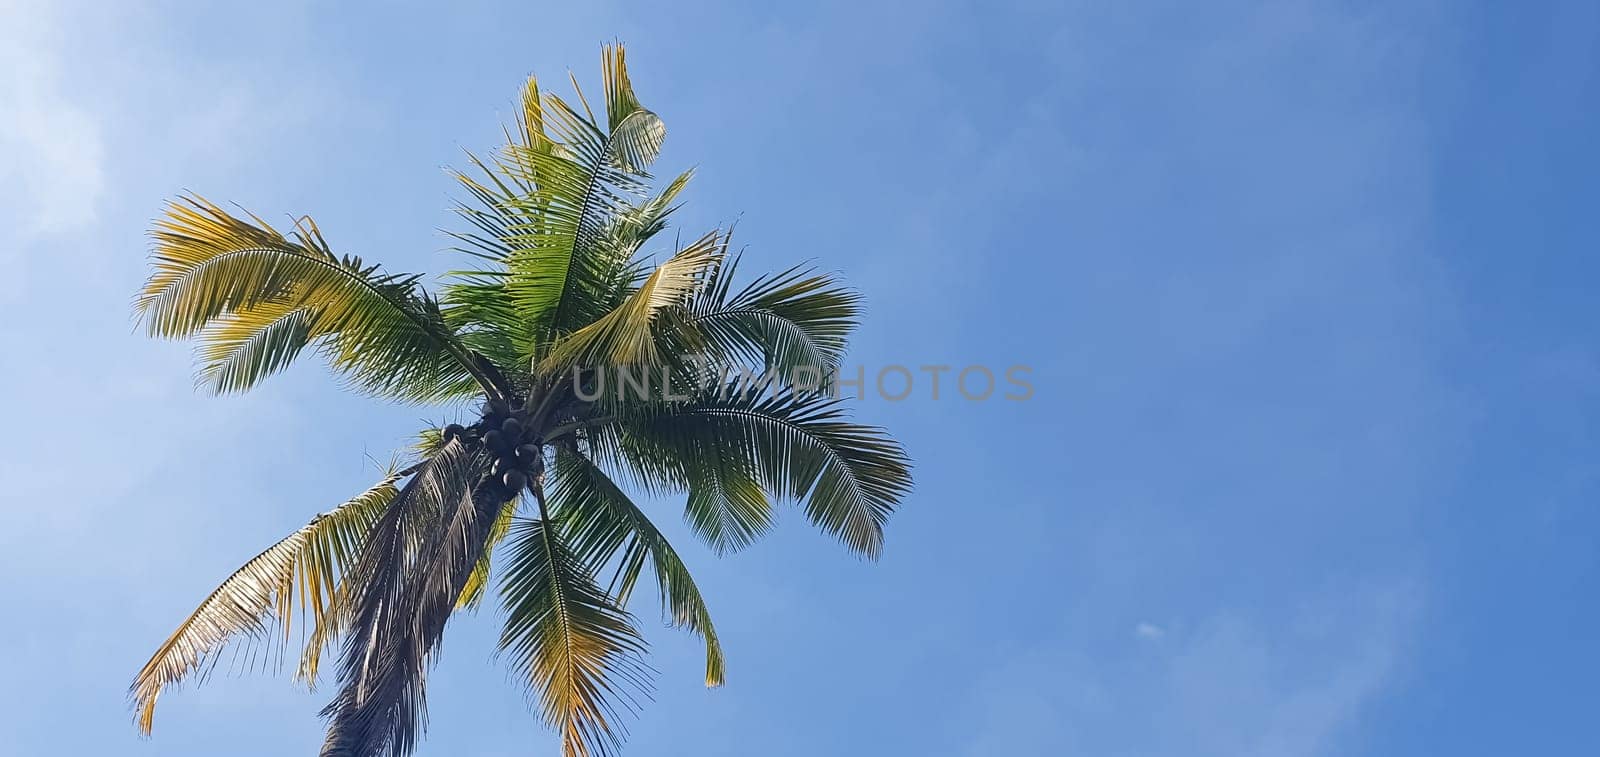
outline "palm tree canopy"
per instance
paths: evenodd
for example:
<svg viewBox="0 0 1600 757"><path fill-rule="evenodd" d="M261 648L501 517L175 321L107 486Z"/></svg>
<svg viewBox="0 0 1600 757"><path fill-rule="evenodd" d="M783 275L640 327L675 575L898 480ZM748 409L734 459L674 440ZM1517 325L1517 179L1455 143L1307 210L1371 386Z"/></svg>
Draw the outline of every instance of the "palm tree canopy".
<svg viewBox="0 0 1600 757"><path fill-rule="evenodd" d="M310 349L359 392L399 402L471 409L471 423L424 429L408 458L369 490L319 516L240 567L187 618L140 671L129 692L145 734L159 695L188 677L203 676L231 644L263 644L275 659L298 622L307 628L295 675L314 685L324 650L337 649L337 691L328 707L324 755L404 757L412 752L425 726L425 679L449 616L497 594L505 619L499 647L570 755L607 754L620 743L623 716L650 692L645 641L626 607L642 576L652 575L665 618L705 640L707 686L724 682L724 659L708 608L685 564L628 490L684 497L686 523L718 553L744 548L769 529L778 500L799 502L810 521L864 557L880 554L885 520L911 489L909 462L902 448L881 429L851 423L837 398L791 386L756 392L700 371L707 363L786 376L803 367L825 375L837 369L860 312L860 298L831 275L799 267L737 285L728 232L718 229L653 255L689 173L656 185L648 171L661 149L666 127L634 96L621 45L603 49L603 113L544 91L530 78L503 148L454 176L467 195L458 209L465 230L450 235L468 262L430 293L417 275L398 275L336 251L309 217L285 232L192 195L172 202L154 228L153 270L135 306L151 335L197 341L200 384L217 393L245 392ZM619 391L624 372L644 391Z"/></svg>

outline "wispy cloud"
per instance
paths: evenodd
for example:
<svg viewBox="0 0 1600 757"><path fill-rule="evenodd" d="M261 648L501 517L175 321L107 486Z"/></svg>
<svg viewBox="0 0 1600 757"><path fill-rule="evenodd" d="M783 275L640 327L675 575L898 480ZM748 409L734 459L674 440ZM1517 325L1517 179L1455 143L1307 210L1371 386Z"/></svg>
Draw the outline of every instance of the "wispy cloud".
<svg viewBox="0 0 1600 757"><path fill-rule="evenodd" d="M7 0L0 3L0 102L6 117L0 120L0 204L16 214L11 223L13 231L30 235L60 231L93 221L105 185L103 128L91 111L60 83L62 50L59 31L49 4Z"/></svg>
<svg viewBox="0 0 1600 757"><path fill-rule="evenodd" d="M0 241L0 256L7 268L7 275L0 278L0 305L16 302L28 286L34 257L26 247L39 238L64 232L95 222L105 187L105 151L101 123L61 82L62 49L57 26L49 5L21 0L0 0L0 117L0 223L6 230Z"/></svg>
<svg viewBox="0 0 1600 757"><path fill-rule="evenodd" d="M1158 640L1162 638L1166 635L1166 630L1159 626L1149 622L1140 622L1135 625L1134 630L1135 636L1141 639L1152 640Z"/></svg>
<svg viewBox="0 0 1600 757"><path fill-rule="evenodd" d="M1292 611L1216 612L1185 630L1167 630L1145 622L1134 627L1138 641L1163 640L1161 645L1142 644L1137 652L1110 650L1091 655L1092 641L1080 635L1013 657L982 684L975 706L983 713L979 734L968 744L967 755L1052 754L1310 757L1336 753L1342 732L1393 679L1405 649L1413 638L1421 596L1410 578L1376 584L1346 585Z"/></svg>

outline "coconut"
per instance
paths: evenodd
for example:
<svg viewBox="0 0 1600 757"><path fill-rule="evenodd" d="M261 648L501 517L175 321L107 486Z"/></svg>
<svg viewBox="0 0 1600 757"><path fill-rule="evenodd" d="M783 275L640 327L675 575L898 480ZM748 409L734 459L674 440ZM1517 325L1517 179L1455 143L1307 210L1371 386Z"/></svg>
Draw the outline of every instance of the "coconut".
<svg viewBox="0 0 1600 757"><path fill-rule="evenodd" d="M525 444L518 447L516 451L516 456L519 462L526 464L530 464L541 457L541 449L539 445L533 444Z"/></svg>
<svg viewBox="0 0 1600 757"><path fill-rule="evenodd" d="M501 432L494 430L486 432L483 436L483 442L491 449L497 451L503 449L506 443L505 439Z"/></svg>
<svg viewBox="0 0 1600 757"><path fill-rule="evenodd" d="M505 420L501 426L501 430L506 437L511 440L519 440L523 432L523 426L516 418L512 417Z"/></svg>
<svg viewBox="0 0 1600 757"><path fill-rule="evenodd" d="M463 426L455 423L451 423L444 427L442 433L442 437L445 442L451 441L461 436L465 430Z"/></svg>
<svg viewBox="0 0 1600 757"><path fill-rule="evenodd" d="M527 475L520 470L514 469L505 471L502 475L502 480L506 487L513 492L519 492L526 487L528 482Z"/></svg>

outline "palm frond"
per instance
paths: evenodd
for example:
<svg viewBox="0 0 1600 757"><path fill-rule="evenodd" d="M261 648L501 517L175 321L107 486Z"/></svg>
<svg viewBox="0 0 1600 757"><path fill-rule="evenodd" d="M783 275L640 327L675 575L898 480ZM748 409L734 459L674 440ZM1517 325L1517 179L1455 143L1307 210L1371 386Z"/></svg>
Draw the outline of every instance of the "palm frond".
<svg viewBox="0 0 1600 757"><path fill-rule="evenodd" d="M721 557L745 549L771 530L776 522L772 502L757 459L748 448L737 447L708 434L654 434L654 420L675 411L669 403L632 402L607 404L618 413L605 423L622 423L622 428L588 428L589 443L596 455L618 470L628 471L636 484L659 495L688 493L683 516L689 528Z"/></svg>
<svg viewBox="0 0 1600 757"><path fill-rule="evenodd" d="M623 730L618 720L622 710L632 710L638 696L649 691L648 672L640 661L646 645L626 613L594 583L583 560L565 544L557 527L542 518L513 523L509 561L502 580L501 594L507 617L499 646L536 694L544 720L561 734L566 757L605 755L620 744Z"/></svg>
<svg viewBox="0 0 1600 757"><path fill-rule="evenodd" d="M247 390L264 377L284 370L318 335L311 330L319 321L315 310L285 298L280 300L263 302L250 309L225 313L212 320L201 333L199 355L201 360L200 383L218 394Z"/></svg>
<svg viewBox="0 0 1600 757"><path fill-rule="evenodd" d="M518 204L536 192L531 166L512 170L506 162L514 155L485 162L469 152L468 158L477 170L476 176L454 171L453 175L474 201L457 203L456 212L473 227L473 231L449 233L461 244L456 249L481 260L475 268L453 271L441 294L444 317L468 345L504 366L525 365L531 361L539 342L538 323L522 315L508 295L506 261L518 252L521 230L533 221ZM508 130L508 141L519 139L522 151L549 151L538 114L538 84L530 78L517 137Z"/></svg>
<svg viewBox="0 0 1600 757"><path fill-rule="evenodd" d="M689 304L684 319L696 333L694 342L712 356L728 362L744 362L778 371L787 380L797 368L815 369L818 386L837 371L851 333L856 327L861 310L859 295L841 285L834 276L798 266L778 274L759 277L735 293L730 286L738 261L737 255L716 268Z"/></svg>
<svg viewBox="0 0 1600 757"><path fill-rule="evenodd" d="M504 502L477 490L488 469L487 456L452 439L420 467L413 479L402 488L370 531L363 550L352 568L349 593L340 596L339 610L345 613L347 630L339 662L340 691L322 713L330 720L322 754L326 757L406 757L426 724L425 674L436 653L440 634L478 559L498 505Z"/></svg>
<svg viewBox="0 0 1600 757"><path fill-rule="evenodd" d="M632 414L619 415L615 431L621 435L621 452L613 457L617 462L633 466L645 479L680 481L691 489L689 519L692 524L708 517L693 510L718 501L714 492L697 499L694 491L726 484L725 472L752 472L770 494L803 502L808 519L862 555L874 558L881 552L884 522L911 487L910 464L902 447L881 429L848 422L841 402L818 393L790 391L754 392L740 385L714 387L685 402L642 405Z"/></svg>
<svg viewBox="0 0 1600 757"><path fill-rule="evenodd" d="M303 219L290 239L255 218L243 220L200 198L190 197L169 204L165 217L156 223L152 274L136 302L136 309L152 335L169 338L200 337L205 367L202 374L212 388L222 391L245 390L285 365L308 344L318 343L334 369L368 392L409 401L437 400L452 386L476 379L486 392L497 390L442 319L437 304L416 286L416 277L387 275L353 257L336 256L310 221Z"/></svg>
<svg viewBox="0 0 1600 757"><path fill-rule="evenodd" d="M507 203L519 221L518 234L507 240L513 253L505 258L509 275L504 285L521 314L543 325L552 338L574 331L598 319L606 310L596 308L590 295L605 288L612 261L599 247L610 218L644 193L648 167L658 156L666 131L659 117L639 105L630 84L620 46L604 52L608 121L604 129L586 111L581 113L557 95L540 93L536 121L549 144L508 146L509 158L500 164L512 174L512 183L535 188Z"/></svg>
<svg viewBox="0 0 1600 757"><path fill-rule="evenodd" d="M519 503L519 497L512 497L502 507L496 518L478 565L463 590L457 604L458 609L476 609L480 603L489 577L492 550L506 535ZM438 454L446 444L442 428L430 427L421 430L412 448L415 454L422 459L428 459Z"/></svg>
<svg viewBox="0 0 1600 757"><path fill-rule="evenodd" d="M556 478L551 490L551 508L576 553L597 568L613 561L617 562L616 593L618 605L625 605L648 558L656 578L663 612L671 623L701 636L706 646L706 685L721 686L725 677L725 660L707 606L682 559L645 514L609 476L573 446L559 448L556 459Z"/></svg>
<svg viewBox="0 0 1600 757"><path fill-rule="evenodd" d="M499 513L495 519L477 565L472 572L457 601L457 608L475 610L481 603L490 580L493 551L508 535L518 507L519 498L513 498L502 505Z"/></svg>
<svg viewBox="0 0 1600 757"><path fill-rule="evenodd" d="M464 344L504 365L527 365L541 346L538 331L510 296L504 262L519 254L530 254L535 251L518 246L527 240L519 230L537 223L537 217L518 205L534 190L525 183L510 178L483 183L462 175L458 177L479 202L472 206L463 205L459 212L480 229L476 233L454 235L469 246L458 248L491 261L477 268L452 272L453 281L446 286L442 295L445 319L459 334ZM693 175L688 170L667 184L661 192L641 202L619 201L595 239L586 264L586 319L608 311L622 302L638 283L640 264L636 257L645 243L665 228L667 217L678 207L673 203ZM478 163L487 175L495 177L494 171Z"/></svg>
<svg viewBox="0 0 1600 757"><path fill-rule="evenodd" d="M154 708L160 694L189 676L206 671L231 641L261 641L277 635L286 642L297 607L309 622L321 629L338 622L327 610L365 531L396 495L394 473L367 491L313 520L247 562L216 588L158 649L138 674L129 691L142 733L151 732ZM280 623L267 623L275 615ZM313 663L309 677L316 677Z"/></svg>
<svg viewBox="0 0 1600 757"><path fill-rule="evenodd" d="M639 255L644 245L665 228L668 216L678 207L673 202L692 177L693 171L686 171L671 182L658 194L644 201L624 205L618 208L595 243L591 297L596 305L595 312L608 312L623 302L649 271L648 262Z"/></svg>
<svg viewBox="0 0 1600 757"><path fill-rule="evenodd" d="M613 366L637 363L653 364L659 360L653 324L658 313L670 307L682 306L707 273L720 259L722 250L717 232L712 232L684 248L657 268L627 299L597 320L554 344L539 367L540 372L557 372L571 365L590 366Z"/></svg>
<svg viewBox="0 0 1600 757"><path fill-rule="evenodd" d="M444 293L447 319L462 332L462 339L479 351L526 365L544 343L588 324L610 309L608 296L641 241L658 231L669 201L687 179L687 174L671 184L662 198L635 204L632 198L644 196L648 167L659 153L666 131L659 117L642 107L634 95L621 46L608 46L602 51L607 120L603 129L585 103L582 114L558 96L542 91L534 78L525 86L514 130L507 129L507 144L501 156L487 162L469 155L479 175L455 174L475 202L457 207L474 230L455 234L463 251L490 262L476 269L459 271Z"/></svg>
<svg viewBox="0 0 1600 757"><path fill-rule="evenodd" d="M642 107L634 94L626 69L624 48L619 45L610 47L603 59L603 68L609 125L611 136L616 145L614 161L617 167L631 174L643 175L659 155L665 136L665 126L659 117Z"/></svg>
<svg viewBox="0 0 1600 757"><path fill-rule="evenodd" d="M625 47L619 44L609 44L602 47L602 68L603 86L609 126L613 131L628 119L643 109L632 88L626 65Z"/></svg>

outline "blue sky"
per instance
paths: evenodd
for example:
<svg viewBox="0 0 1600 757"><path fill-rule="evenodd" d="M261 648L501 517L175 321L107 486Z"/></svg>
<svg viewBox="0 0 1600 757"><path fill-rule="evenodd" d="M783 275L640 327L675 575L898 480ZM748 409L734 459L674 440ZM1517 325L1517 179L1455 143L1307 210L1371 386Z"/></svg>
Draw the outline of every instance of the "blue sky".
<svg viewBox="0 0 1600 757"><path fill-rule="evenodd" d="M13 425L0 460L0 574L6 601L0 754L251 755L312 754L327 690L307 695L280 676L222 676L162 700L153 741L136 739L123 689L155 643L241 560L373 480L376 462L437 413L345 396L310 362L246 397L210 398L192 390L189 349L136 334L127 307L145 272L145 229L165 199L187 188L276 219L311 212L333 245L400 271L445 271L450 184L440 169L493 144L523 76L596 82L600 42L627 41L640 97L668 122L666 167L700 167L680 226L690 232L735 219L755 270L811 259L843 273L869 300L851 363L1032 365L1036 394L1029 402L861 401L858 417L891 427L917 460L917 491L893 522L883 560L863 564L788 512L778 533L731 559L687 550L730 654L728 687L705 691L692 639L650 623L657 698L632 725L627 755L1083 754L1096 755L1596 754L1600 542L1600 353L1594 211L1600 192L1600 8L1591 3L936 3L912 12L897 3L749 4L463 3L461 7L52 3L0 0L0 355L0 390ZM420 754L547 755L553 745L492 653L494 616L456 621L431 684L432 728ZM659 502L660 521L689 548L673 502Z"/></svg>

